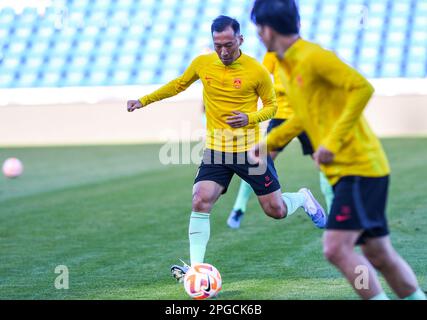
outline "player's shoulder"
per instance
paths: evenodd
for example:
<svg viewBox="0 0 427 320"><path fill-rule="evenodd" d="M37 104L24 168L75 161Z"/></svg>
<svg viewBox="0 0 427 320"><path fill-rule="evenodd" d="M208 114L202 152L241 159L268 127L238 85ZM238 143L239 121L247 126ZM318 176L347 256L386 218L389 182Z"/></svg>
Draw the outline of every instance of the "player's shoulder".
<svg viewBox="0 0 427 320"><path fill-rule="evenodd" d="M255 58L247 54L242 52L240 58L242 62L248 64L261 65L259 61Z"/></svg>
<svg viewBox="0 0 427 320"><path fill-rule="evenodd" d="M242 53L241 60L243 64L247 67L251 68L251 70L258 72L265 73L269 74L268 70L266 69L264 65L255 58L251 56L244 53Z"/></svg>
<svg viewBox="0 0 427 320"><path fill-rule="evenodd" d="M306 49L305 51L308 57L312 58L313 59L318 59L323 56L328 55L335 55L334 51L324 47L319 44L312 42L304 40L304 45Z"/></svg>
<svg viewBox="0 0 427 320"><path fill-rule="evenodd" d="M211 52L213 53L208 53L199 55L193 59L193 63L201 64L205 64L210 63L216 60L217 60L217 56L216 52Z"/></svg>

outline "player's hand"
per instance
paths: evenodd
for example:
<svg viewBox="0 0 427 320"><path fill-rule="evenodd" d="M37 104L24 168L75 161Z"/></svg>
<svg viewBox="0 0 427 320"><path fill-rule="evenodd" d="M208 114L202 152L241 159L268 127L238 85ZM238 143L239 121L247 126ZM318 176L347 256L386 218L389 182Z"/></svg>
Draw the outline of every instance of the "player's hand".
<svg viewBox="0 0 427 320"><path fill-rule="evenodd" d="M324 147L323 146L319 146L319 147L315 153L313 154L313 158L317 166L319 166L322 164L329 164L333 162L335 156L332 152L328 150Z"/></svg>
<svg viewBox="0 0 427 320"><path fill-rule="evenodd" d="M247 154L248 158L248 162L251 164L262 164L267 159L266 154L267 156L267 145L263 142L259 142L261 143L255 145L252 149L249 150Z"/></svg>
<svg viewBox="0 0 427 320"><path fill-rule="evenodd" d="M249 121L248 116L247 114L239 112L240 111L233 111L234 116L232 116L228 117L226 123L230 125L230 126L234 128L238 128L247 126Z"/></svg>
<svg viewBox="0 0 427 320"><path fill-rule="evenodd" d="M129 112L133 112L134 110L142 108L143 106L139 100L128 100L127 103L127 111Z"/></svg>

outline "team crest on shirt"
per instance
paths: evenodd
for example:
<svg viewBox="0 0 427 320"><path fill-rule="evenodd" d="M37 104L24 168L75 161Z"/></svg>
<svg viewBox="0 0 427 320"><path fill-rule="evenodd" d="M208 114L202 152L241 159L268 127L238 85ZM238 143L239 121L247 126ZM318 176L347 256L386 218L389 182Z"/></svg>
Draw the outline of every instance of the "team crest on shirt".
<svg viewBox="0 0 427 320"><path fill-rule="evenodd" d="M303 79L301 75L297 75L296 78L297 83L299 87L302 87L303 85Z"/></svg>
<svg viewBox="0 0 427 320"><path fill-rule="evenodd" d="M239 78L235 78L233 84L234 88L239 89L241 88L242 84L242 80Z"/></svg>
<svg viewBox="0 0 427 320"><path fill-rule="evenodd" d="M209 85L211 85L211 80L212 82L213 78L208 76L205 76L205 78L207 85L211 86Z"/></svg>

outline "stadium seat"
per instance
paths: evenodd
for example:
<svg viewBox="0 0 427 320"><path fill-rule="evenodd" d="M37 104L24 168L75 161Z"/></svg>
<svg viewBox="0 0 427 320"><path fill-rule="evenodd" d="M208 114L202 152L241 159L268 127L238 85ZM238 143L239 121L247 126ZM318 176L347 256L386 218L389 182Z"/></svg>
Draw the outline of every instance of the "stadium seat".
<svg viewBox="0 0 427 320"><path fill-rule="evenodd" d="M396 78L400 76L401 74L401 70L400 65L399 65L395 63L383 63L382 66L380 77L387 78Z"/></svg>
<svg viewBox="0 0 427 320"><path fill-rule="evenodd" d="M168 69L161 73L161 75L159 78L159 84L163 84L168 82L178 77L181 73L176 69Z"/></svg>
<svg viewBox="0 0 427 320"><path fill-rule="evenodd" d="M409 61L406 67L406 72L405 76L407 77L414 78L424 78L427 76L426 65L424 62L417 62Z"/></svg>
<svg viewBox="0 0 427 320"><path fill-rule="evenodd" d="M126 84L158 84L181 73L194 57L212 47L210 29L212 20L220 14L226 14L236 18L241 22L241 29L246 41L242 48L244 52L261 60L265 50L257 36L255 26L249 21L249 13L253 0L246 0L236 3L225 0L207 0L202 2L190 0L119 0L73 0L47 7L44 13L39 13L35 7L25 7L21 12L5 6L0 11L0 72L0 87L4 88L40 86L50 86ZM346 61L358 68L369 77L425 77L427 60L427 2L423 0L404 1L372 0L299 0L302 36L333 50Z"/></svg>
<svg viewBox="0 0 427 320"><path fill-rule="evenodd" d="M14 10L10 8L3 8L0 12L0 28L7 28L14 24L16 17Z"/></svg>
<svg viewBox="0 0 427 320"><path fill-rule="evenodd" d="M320 17L315 25L315 36L313 40L326 47L330 49L333 45L335 29L337 21L337 15L338 5L330 3L327 3L322 6L320 13Z"/></svg>
<svg viewBox="0 0 427 320"><path fill-rule="evenodd" d="M359 66L360 70L365 76L370 77L375 77L376 73L376 65L378 61L379 53L379 49L377 46L373 46L369 47L364 46L361 50L359 57Z"/></svg>
<svg viewBox="0 0 427 320"><path fill-rule="evenodd" d="M133 81L135 81L135 84L141 85L156 84L157 84L156 70L141 70L133 77Z"/></svg>

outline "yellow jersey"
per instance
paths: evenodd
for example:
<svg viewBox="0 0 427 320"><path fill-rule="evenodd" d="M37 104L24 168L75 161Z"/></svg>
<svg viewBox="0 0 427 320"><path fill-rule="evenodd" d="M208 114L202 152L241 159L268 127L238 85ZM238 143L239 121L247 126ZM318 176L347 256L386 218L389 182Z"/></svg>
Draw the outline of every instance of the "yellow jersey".
<svg viewBox="0 0 427 320"><path fill-rule="evenodd" d="M267 70L255 59L243 53L232 64L227 66L223 64L216 53L197 56L182 75L150 94L139 99L143 106L175 95L187 89L193 82L200 79L203 85L203 99L206 111L207 127L206 148L226 152L243 152L248 150L259 141L259 123L272 118L277 110L277 106L273 83ZM233 110L248 114L249 125L242 128L233 128L226 122L229 117L234 115ZM263 107L258 111L258 98L262 99Z"/></svg>
<svg viewBox="0 0 427 320"><path fill-rule="evenodd" d="M307 132L315 151L321 145L335 154L334 162L327 165L321 165L321 169L326 175L333 186L341 177L352 175L367 177L381 177L389 174L390 170L387 158L380 142L369 126L362 113L374 91L373 87L362 75L339 59L333 52L326 50L315 44L299 38L285 53L280 62L281 67L280 74L287 96L295 114L290 120L270 133L267 138L268 149L272 150L285 144L303 131Z"/></svg>
<svg viewBox="0 0 427 320"><path fill-rule="evenodd" d="M294 113L286 97L285 89L281 83L280 75L279 72L280 68L280 64L278 60L275 52L267 52L264 57L263 64L267 69L273 76L277 103L278 107L276 114L273 118L282 119L290 119Z"/></svg>

